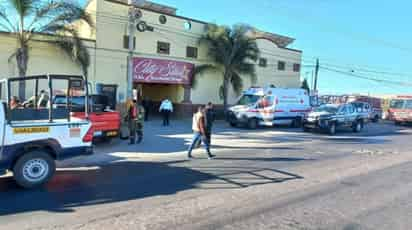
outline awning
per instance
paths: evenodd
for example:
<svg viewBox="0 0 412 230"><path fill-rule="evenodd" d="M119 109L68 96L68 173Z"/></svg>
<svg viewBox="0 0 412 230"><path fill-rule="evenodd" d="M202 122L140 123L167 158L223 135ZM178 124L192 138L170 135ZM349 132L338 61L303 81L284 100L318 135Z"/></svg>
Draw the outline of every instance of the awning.
<svg viewBox="0 0 412 230"><path fill-rule="evenodd" d="M173 84L188 85L192 84L192 77L194 68L194 64L190 63L170 60L157 59L147 58L133 58L133 78L134 82L141 83Z"/></svg>

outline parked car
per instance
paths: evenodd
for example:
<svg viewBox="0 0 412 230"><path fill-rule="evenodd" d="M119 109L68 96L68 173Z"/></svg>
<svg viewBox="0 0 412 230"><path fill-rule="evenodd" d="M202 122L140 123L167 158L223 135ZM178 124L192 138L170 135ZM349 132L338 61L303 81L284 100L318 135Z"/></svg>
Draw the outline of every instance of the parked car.
<svg viewBox="0 0 412 230"><path fill-rule="evenodd" d="M373 122L379 122L379 120L383 118L383 107L382 109L383 100L379 98L367 96L349 96L348 98L348 102L359 103L363 103L364 109L364 110L368 110L369 114L369 120Z"/></svg>
<svg viewBox="0 0 412 230"><path fill-rule="evenodd" d="M382 117L382 114L376 110L374 110L370 104L365 102L355 101L357 102L353 102L349 103L352 104L355 108L356 111L359 115L363 119L364 123L369 123L367 122L371 121L375 123L378 122L381 117Z"/></svg>
<svg viewBox="0 0 412 230"><path fill-rule="evenodd" d="M231 107L227 115L227 119L231 126L241 125L245 125L251 129L255 129L258 125L271 126L278 124L290 124L294 126L301 126L303 118L311 109L310 100L309 96L306 90L302 89L294 89L274 88L268 87L270 88L251 88L245 91L238 101L235 106Z"/></svg>
<svg viewBox="0 0 412 230"><path fill-rule="evenodd" d="M89 100L89 118L92 124L92 127L94 131L94 139L102 139L108 141L114 137L118 137L120 133L121 119L120 112L109 109L108 100L107 96L101 95L90 95ZM68 98L64 95L57 95L54 99L54 105L57 107L66 107L67 100L73 117L84 119L86 115L84 110L85 100L85 96L73 96Z"/></svg>
<svg viewBox="0 0 412 230"><path fill-rule="evenodd" d="M398 125L405 123L412 123L412 97L399 97L396 99L391 100L390 104L390 108L388 112L388 114L389 120L393 121Z"/></svg>
<svg viewBox="0 0 412 230"><path fill-rule="evenodd" d="M359 132L363 129L364 125L364 119L356 110L353 104L349 104L333 105L323 105L315 109L310 113L306 116L303 122L303 128L305 132L313 130L318 130L325 131L331 135L334 135L339 128L351 128L355 132Z"/></svg>

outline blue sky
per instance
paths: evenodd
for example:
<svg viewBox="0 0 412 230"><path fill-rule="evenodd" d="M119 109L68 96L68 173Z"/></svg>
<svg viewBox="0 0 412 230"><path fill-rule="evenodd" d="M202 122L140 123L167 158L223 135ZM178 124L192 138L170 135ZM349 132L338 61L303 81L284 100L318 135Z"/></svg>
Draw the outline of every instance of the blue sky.
<svg viewBox="0 0 412 230"><path fill-rule="evenodd" d="M290 47L303 50L304 66L313 65L315 57L319 57L322 66L345 73L351 73L359 77L353 77L321 69L319 76L319 88L322 93L378 93L383 94L412 93L412 85L406 86L400 83L412 83L412 31L410 23L412 19L410 12L412 8L412 2L405 0L382 1L362 0L271 0L249 1L229 0L212 0L204 1L182 0L156 0L156 2L172 6L178 8L178 14L184 16L215 23L229 25L241 22L249 24L266 31L294 37L297 41ZM361 80L359 76L364 78L383 79L396 82L392 84L367 80ZM310 79L312 67L305 67L302 71L302 76Z"/></svg>

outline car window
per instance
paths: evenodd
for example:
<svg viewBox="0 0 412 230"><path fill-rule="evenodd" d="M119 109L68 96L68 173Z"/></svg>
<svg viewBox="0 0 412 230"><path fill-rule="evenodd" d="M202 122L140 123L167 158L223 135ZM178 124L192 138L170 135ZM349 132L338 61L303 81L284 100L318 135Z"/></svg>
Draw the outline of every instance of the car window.
<svg viewBox="0 0 412 230"><path fill-rule="evenodd" d="M412 109L412 100L407 100L405 104L405 109Z"/></svg>
<svg viewBox="0 0 412 230"><path fill-rule="evenodd" d="M346 110L346 106L341 106L339 109L339 113L341 113L346 114L347 108Z"/></svg>
<svg viewBox="0 0 412 230"><path fill-rule="evenodd" d="M237 104L238 105L249 105L254 104L262 97L255 95L243 95L239 100Z"/></svg>
<svg viewBox="0 0 412 230"><path fill-rule="evenodd" d="M390 103L390 108L395 109L402 109L404 105L404 102L406 101L402 100L392 100Z"/></svg>
<svg viewBox="0 0 412 230"><path fill-rule="evenodd" d="M347 114L351 114L355 113L355 109L354 106L347 106L347 111L346 112Z"/></svg>

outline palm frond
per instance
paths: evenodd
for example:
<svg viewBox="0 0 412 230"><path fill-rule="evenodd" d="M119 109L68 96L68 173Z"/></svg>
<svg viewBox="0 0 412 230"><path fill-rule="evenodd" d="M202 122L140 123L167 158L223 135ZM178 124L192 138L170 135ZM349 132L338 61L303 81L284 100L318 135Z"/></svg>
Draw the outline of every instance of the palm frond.
<svg viewBox="0 0 412 230"><path fill-rule="evenodd" d="M209 64L205 64L196 66L195 67L193 71L192 84L192 88L196 88L198 84L198 80L197 78L202 74L208 71L214 71L218 69L219 68L215 65Z"/></svg>
<svg viewBox="0 0 412 230"><path fill-rule="evenodd" d="M59 32L62 35L56 35L54 39L47 42L53 43L66 53L73 61L79 64L82 68L84 74L87 75L87 71L90 64L90 55L88 50L84 43L79 36L78 32L74 29L71 29L63 26L64 27L59 28Z"/></svg>
<svg viewBox="0 0 412 230"><path fill-rule="evenodd" d="M88 13L82 8L76 4L64 2L60 2L56 3L52 3L45 6L37 12L38 17L37 21L41 20L41 19L46 16L51 18L44 23L35 30L35 32L42 33L48 33L53 34L57 32L59 28L63 26L67 26L77 21L81 21L86 23L89 27L93 28L95 26L92 18L90 14ZM37 24L36 21L33 25Z"/></svg>
<svg viewBox="0 0 412 230"><path fill-rule="evenodd" d="M0 27L4 29L5 31L12 32L16 32L16 28L15 27L9 18L9 17L5 9L4 8L0 8Z"/></svg>
<svg viewBox="0 0 412 230"><path fill-rule="evenodd" d="M15 10L19 17L23 18L30 15L33 12L40 2L40 0L9 0L8 2L10 3L11 7Z"/></svg>

